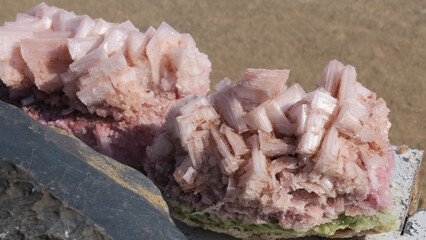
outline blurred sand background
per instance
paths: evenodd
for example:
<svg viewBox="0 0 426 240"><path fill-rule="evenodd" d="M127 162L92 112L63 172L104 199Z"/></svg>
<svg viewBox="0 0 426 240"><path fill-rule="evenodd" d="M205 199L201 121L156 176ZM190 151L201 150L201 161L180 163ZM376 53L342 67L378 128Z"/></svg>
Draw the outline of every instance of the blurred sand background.
<svg viewBox="0 0 426 240"><path fill-rule="evenodd" d="M100 17L112 22L122 22L129 19L143 32L150 26L158 27L164 20L180 32L188 32L193 36L199 49L209 55L213 70L210 76L213 86L225 77L235 81L240 80L242 73L246 67L263 68L291 68L289 84L299 82L307 92L313 90L320 81L322 71L329 61L333 59L355 66L358 73L358 81L385 99L391 111L390 116L392 124L390 138L393 145L405 144L411 147L425 149L426 142L426 1L366 1L311 0L291 1L278 0L274 1L226 1L168 0L162 1L130 0L115 1L111 0L76 0L58 1L45 1L49 5L54 5L79 14L86 14L94 18ZM41 2L34 0L0 0L0 22L13 20L17 12L24 12ZM424 200L426 197L426 164L423 164L420 180ZM422 200L421 205L426 209L426 201Z"/></svg>

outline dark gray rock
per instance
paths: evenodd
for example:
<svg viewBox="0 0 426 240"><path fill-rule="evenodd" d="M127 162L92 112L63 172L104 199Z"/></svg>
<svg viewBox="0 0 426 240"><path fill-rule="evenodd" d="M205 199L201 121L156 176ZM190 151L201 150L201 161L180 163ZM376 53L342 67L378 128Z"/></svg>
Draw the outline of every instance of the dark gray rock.
<svg viewBox="0 0 426 240"><path fill-rule="evenodd" d="M158 189L141 173L96 152L77 139L52 128L41 125L19 109L0 101L0 239L185 239L184 235L177 229L169 215L167 206Z"/></svg>

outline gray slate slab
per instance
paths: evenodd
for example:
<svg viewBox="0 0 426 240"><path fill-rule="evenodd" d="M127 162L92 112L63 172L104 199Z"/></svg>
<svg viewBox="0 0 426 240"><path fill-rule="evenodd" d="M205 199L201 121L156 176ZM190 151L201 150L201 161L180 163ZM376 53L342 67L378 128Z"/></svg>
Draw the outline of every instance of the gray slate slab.
<svg viewBox="0 0 426 240"><path fill-rule="evenodd" d="M184 235L177 229L169 215L167 206L157 188L141 173L96 152L77 139L40 124L16 107L0 102L0 239L186 239Z"/></svg>

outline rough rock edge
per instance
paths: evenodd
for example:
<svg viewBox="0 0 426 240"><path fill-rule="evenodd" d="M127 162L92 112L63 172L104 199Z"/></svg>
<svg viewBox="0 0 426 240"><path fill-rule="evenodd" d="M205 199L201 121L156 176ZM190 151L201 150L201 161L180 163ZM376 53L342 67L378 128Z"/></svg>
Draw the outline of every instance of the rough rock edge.
<svg viewBox="0 0 426 240"><path fill-rule="evenodd" d="M47 188L39 185L24 168L18 166L6 160L0 160L0 193L4 189L4 194L0 198L0 212L5 212L8 214L1 214L0 228L2 233L0 233L0 239L35 239L39 238L44 239L56 239L60 238L65 239L69 238L76 239L111 239L106 233L104 229L96 224L84 215L81 211L71 208L64 202L60 200L50 193ZM25 197L16 196L16 190L25 195ZM11 195L7 192L15 193Z"/></svg>

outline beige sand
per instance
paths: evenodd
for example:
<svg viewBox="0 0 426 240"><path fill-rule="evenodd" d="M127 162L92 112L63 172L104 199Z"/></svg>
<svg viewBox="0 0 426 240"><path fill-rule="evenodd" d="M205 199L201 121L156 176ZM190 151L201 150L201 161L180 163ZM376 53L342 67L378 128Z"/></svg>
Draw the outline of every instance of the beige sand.
<svg viewBox="0 0 426 240"><path fill-rule="evenodd" d="M245 67L268 68L291 68L290 83L299 82L307 90L311 90L319 83L322 71L328 61L334 58L357 67L359 81L385 99L391 111L390 117L392 124L390 135L392 144L397 145L405 144L411 147L422 148L426 147L426 58L426 1L337 1L316 1L312 0L292 1L225 1L170 0L162 1L136 0L121 1L105 0L70 0L66 1L46 1L46 3L74 11L78 14L87 14L94 18L100 17L113 22L121 22L129 19L144 32L150 25L157 27L164 20L179 31L191 33L201 51L208 54L213 66L211 77L213 84L228 76L234 81L239 80ZM0 22L12 20L17 12L24 12L40 2L33 0L1 0L0 5ZM422 191L426 194L426 164L423 165L420 181ZM426 209L426 201L421 201L422 207Z"/></svg>

